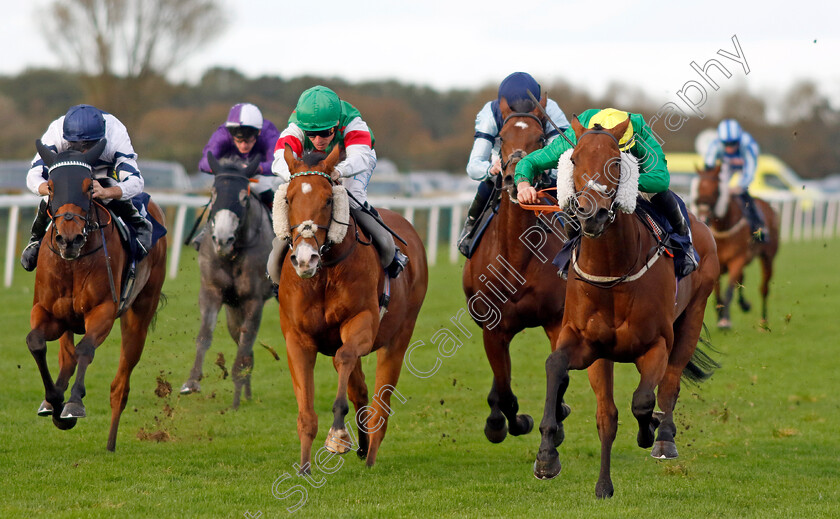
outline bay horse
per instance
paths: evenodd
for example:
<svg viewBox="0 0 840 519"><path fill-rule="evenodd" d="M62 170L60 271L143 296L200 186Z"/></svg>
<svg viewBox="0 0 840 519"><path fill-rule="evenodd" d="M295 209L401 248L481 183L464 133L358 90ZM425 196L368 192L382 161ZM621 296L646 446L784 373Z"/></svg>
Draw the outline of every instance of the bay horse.
<svg viewBox="0 0 840 519"><path fill-rule="evenodd" d="M36 362L45 386L45 399L37 413L42 416L51 416L55 425L62 430L74 428L78 418L87 416L82 400L85 395L85 375L96 350L107 338L116 319L120 318L121 344L119 365L110 389L111 423L106 449L114 452L120 416L128 400L130 375L140 358L149 328L157 310L165 275L166 239L162 236L137 266L134 289L127 300L122 314L118 314L121 287L126 264L130 259L120 240L119 231L100 202L91 199L92 167L106 145L104 139L87 152L65 151L57 154L38 141L38 152L49 169L49 210L53 223L38 256L33 305L30 320L31 330L25 340ZM59 377L53 382L46 360L47 342L57 339L59 339ZM148 210L157 221L164 225L163 211L150 200ZM69 400L64 403L64 395L73 372L77 371ZM83 336L74 346L74 333Z"/></svg>
<svg viewBox="0 0 840 519"><path fill-rule="evenodd" d="M645 449L654 446L651 455L657 458L673 458L677 456L673 415L683 375L692 380L702 380L712 374L704 369L714 363L696 348L702 330L705 305L718 274L714 241L708 227L690 217L695 247L702 257L698 269L677 284L672 261L659 261L663 252L656 238L633 212L638 191L638 165L629 157L620 158L618 143L629 123L629 119L609 130L598 125L587 131L576 118L571 122L578 144L566 154L569 179L568 194L561 194L562 179L558 180L558 200L573 211L581 227L581 249L573 256L566 292L566 306L559 338L546 362L547 388L544 414L539 428L542 436L539 450L534 466L534 475L542 480L558 476L561 469L557 449L556 435L559 425L555 409L569 386L569 369L588 369L589 382L597 398L596 422L601 444L601 468L595 491L598 498L612 497L614 489L610 476L610 452L617 430L618 414L613 397L613 362L633 362L640 373L640 383L632 398L632 411L639 425L637 444ZM653 413L657 399L661 412ZM565 176L559 164L558 177Z"/></svg>
<svg viewBox="0 0 840 519"><path fill-rule="evenodd" d="M386 430L390 407L391 394L395 392L403 361L428 285L428 272L424 247L415 230L404 218L388 210L379 210L384 222L407 242L402 251L411 259L400 276L389 281L379 263L378 253L361 237L355 221L350 219L348 198L343 186L338 185L334 168L340 157L339 145L325 158L323 153L310 153L297 160L287 145L284 156L291 173L290 182L278 188L274 203L274 229L277 236L289 239L289 251L280 267L279 312L298 409L297 429L301 447L299 472L310 472L311 447L317 433L318 421L314 408L314 366L318 353L332 357L338 376L337 394L332 408L334 419L325 446L330 452L347 453L350 443L344 420L349 410L347 396L355 405L359 437L357 454L372 467ZM377 351L375 395L370 406L360 357ZM388 281L390 285L390 304L382 317L378 301Z"/></svg>
<svg viewBox="0 0 840 519"><path fill-rule="evenodd" d="M181 395L199 391L205 354L210 347L219 312L223 304L226 312L228 332L237 346L237 353L232 370L234 389L232 408L238 409L244 387L245 399L251 399L251 374L253 367L253 348L260 326L264 304L272 295L272 282L264 274L273 236L271 218L266 207L250 189L251 179L258 173L259 161L257 157L247 164L240 160L223 159L219 162L209 151L207 156L214 179L211 195L208 229L200 245L198 258L201 280L199 295L200 327L196 340L196 357L188 379L181 387Z"/></svg>
<svg viewBox="0 0 840 519"><path fill-rule="evenodd" d="M738 287L738 304L745 313L751 309L751 304L745 299L743 282L745 269L757 256L760 261L762 276L760 292L762 298L761 325L767 326L767 299L769 291L769 285L773 272L773 262L779 248L779 225L778 216L767 202L759 198L753 197L759 211L764 215L766 232L765 241L757 242L753 237L742 205L735 194L730 194L728 184L720 179L721 164L712 168L703 170L697 169L698 176L692 190L692 202L700 219L710 227L715 238L721 275L728 273L728 283L725 295L721 296L720 278L715 285L715 292L718 314L718 327L722 329L731 329L730 307L735 288Z"/></svg>
<svg viewBox="0 0 840 519"><path fill-rule="evenodd" d="M526 155L543 147L546 141L542 112L536 107L530 112L514 112L504 98L499 101L503 120L500 131L502 170L498 179L502 188L498 211L491 221L472 257L466 261L463 272L463 289L469 303L480 299L484 306L494 305L500 316L497 322L473 318L481 328L485 352L493 373L493 380L487 401L491 409L484 430L486 438L493 443L501 443L509 432L515 436L530 433L535 422L529 414L518 414L518 401L511 387L511 362L509 346L514 336L526 328L542 326L551 344L555 343L559 335L565 301L565 281L558 278L551 260L562 247L565 236L561 239L556 231L540 224L535 212L519 207L513 177L515 165ZM485 314L471 307L471 315Z"/></svg>

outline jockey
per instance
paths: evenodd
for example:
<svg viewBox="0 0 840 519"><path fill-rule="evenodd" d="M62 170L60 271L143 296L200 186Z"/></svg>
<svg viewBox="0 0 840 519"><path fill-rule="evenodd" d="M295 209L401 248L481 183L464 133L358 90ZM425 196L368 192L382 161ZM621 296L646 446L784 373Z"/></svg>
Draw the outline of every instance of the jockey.
<svg viewBox="0 0 840 519"><path fill-rule="evenodd" d="M270 218L277 180L271 170L275 145L279 136L279 131L271 121L264 119L258 107L249 103L238 103L231 108L224 124L219 126L211 136L204 148L198 167L200 171L212 173L207 157L209 151L218 159L238 157L246 163L256 156L260 159L258 182L250 186L261 202L267 206ZM201 230L193 239L192 244L198 251L205 230L203 226Z"/></svg>
<svg viewBox="0 0 840 519"><path fill-rule="evenodd" d="M102 154L93 166L93 177L99 181L92 183L92 198L102 200L106 207L136 230L137 252L136 261L142 260L151 248L152 225L132 204L131 199L143 192L144 182L137 165L135 153L125 126L114 116L89 105L82 104L71 107L65 115L52 122L41 139L44 145L58 153L67 150L86 152L104 138L108 141ZM31 229L31 240L20 257L24 270L31 271L36 267L40 243L50 222L47 210L48 182L48 168L37 154L27 175L27 186L35 194L43 197Z"/></svg>
<svg viewBox="0 0 840 519"><path fill-rule="evenodd" d="M474 140L466 170L470 178L480 182L476 195L468 211L468 215L458 241L459 247L465 255L477 221L488 201L493 189L494 178L501 170L501 160L499 156L500 143L499 134L503 121L500 108L500 101L503 97L515 112L530 112L536 107L528 94L529 90L538 99L542 98L540 86L530 74L523 72L513 72L500 83L497 99L487 102L476 116ZM564 113L554 100L548 99L545 110L549 118L563 131L569 127L569 123ZM544 121L544 131L548 144L558 137L559 133L549 121Z"/></svg>
<svg viewBox="0 0 840 519"><path fill-rule="evenodd" d="M604 128L613 128L629 118L630 122L624 135L619 141L619 149L630 154L638 160L639 174L638 187L640 191L653 194L650 200L666 217L676 233L689 238L689 244L685 249L686 260L682 272L678 273L680 277L688 276L698 265L695 249L691 243L690 225L684 218L675 194L669 189L670 178L664 153L649 125L645 122L642 115L620 111L613 108L602 109L590 109L583 112L578 119L584 128L593 128L595 124L599 124ZM534 204L538 202L537 192L532 185L534 180L541 171L556 166L561 155L574 146L561 137L553 141L551 145L528 155L517 163L514 180L517 186L517 198L521 203ZM576 143L576 135L571 128L563 133L572 143ZM576 233L577 225L571 230Z"/></svg>
<svg viewBox="0 0 840 519"><path fill-rule="evenodd" d="M719 159L722 164L721 172L722 182L727 182L733 173L741 171L741 177L735 191L740 198L746 209L746 215L749 222L754 239L759 242L765 241L764 221L757 209L748 189L755 176L759 147L757 143L749 133L743 131L739 123L733 119L725 119L719 123L717 131L719 136L710 144L705 157L705 165L707 169L713 168Z"/></svg>
<svg viewBox="0 0 840 519"><path fill-rule="evenodd" d="M340 100L337 94L327 87L318 85L302 93L294 110L289 119L289 125L281 134L276 146L272 171L286 182L290 180L290 172L284 158L285 145L289 145L297 159L306 151L316 151L328 153L337 145L344 149L345 158L335 166L335 173L344 178L343 185L351 195L350 207L355 219L372 237L380 258L381 264L390 277L396 278L409 260L397 247L392 236L368 211L378 215L373 207L368 204L366 190L376 164L377 157L374 148L374 137L358 110L346 101ZM280 240L275 240L271 258L277 257L287 245Z"/></svg>

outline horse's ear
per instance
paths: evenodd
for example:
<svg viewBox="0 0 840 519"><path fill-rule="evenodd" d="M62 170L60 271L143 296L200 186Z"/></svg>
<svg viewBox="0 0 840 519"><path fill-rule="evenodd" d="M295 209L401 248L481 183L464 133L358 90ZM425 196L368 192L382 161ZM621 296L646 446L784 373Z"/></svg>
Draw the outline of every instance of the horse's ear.
<svg viewBox="0 0 840 519"><path fill-rule="evenodd" d="M499 100L499 106L503 121L507 117L512 111L505 97L501 97Z"/></svg>
<svg viewBox="0 0 840 519"><path fill-rule="evenodd" d="M340 151L340 146L336 145L329 154L324 161L325 165L325 172L330 172L334 169L335 165L339 162L341 150Z"/></svg>
<svg viewBox="0 0 840 519"><path fill-rule="evenodd" d="M103 138L95 145L91 149L84 153L83 157L83 161L89 165L93 166L95 162L102 154L104 150L107 143L107 139Z"/></svg>
<svg viewBox="0 0 840 519"><path fill-rule="evenodd" d="M260 160L259 156L254 156L248 163L244 172L245 176L249 177L253 177L259 169L260 164Z"/></svg>
<svg viewBox="0 0 840 519"><path fill-rule="evenodd" d="M611 129L608 130L619 142L624 135L630 122L629 116L626 120L620 123Z"/></svg>
<svg viewBox="0 0 840 519"><path fill-rule="evenodd" d="M545 109L547 105L547 94L543 94L540 100L540 105Z"/></svg>
<svg viewBox="0 0 840 519"><path fill-rule="evenodd" d="M221 166L216 158L211 151L207 151L207 157L208 161L212 174L216 174L218 172L222 170Z"/></svg>
<svg viewBox="0 0 840 519"><path fill-rule="evenodd" d="M294 172L293 171L296 161L293 150L289 144L285 142L284 147L284 158L290 172Z"/></svg>
<svg viewBox="0 0 840 519"><path fill-rule="evenodd" d="M36 148L40 157L44 162L47 167L51 167L54 163L57 156L57 153L54 152L45 145L44 145L40 139L36 139Z"/></svg>
<svg viewBox="0 0 840 519"><path fill-rule="evenodd" d="M571 122L571 126L574 131L577 138L579 139L586 129L583 126L576 115L574 115Z"/></svg>

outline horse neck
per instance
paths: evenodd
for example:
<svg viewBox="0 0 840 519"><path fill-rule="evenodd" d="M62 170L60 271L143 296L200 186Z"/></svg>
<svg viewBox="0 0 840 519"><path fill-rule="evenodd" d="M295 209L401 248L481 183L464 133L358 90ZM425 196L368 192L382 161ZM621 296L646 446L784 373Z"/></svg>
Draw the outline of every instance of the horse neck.
<svg viewBox="0 0 840 519"><path fill-rule="evenodd" d="M495 228L495 235L498 245L497 250L513 267L525 267L535 256L525 245L520 238L527 230L537 224L537 218L534 212L522 209L512 202L506 190L502 194L497 217L497 224Z"/></svg>
<svg viewBox="0 0 840 519"><path fill-rule="evenodd" d="M722 231L728 230L737 224L744 216L734 194L728 194L729 198L724 216L718 217L713 210L712 226L715 230Z"/></svg>
<svg viewBox="0 0 840 519"><path fill-rule="evenodd" d="M249 199L248 210L245 214L245 221L239 225L245 225L244 232L238 234L237 245L246 246L250 244L254 244L259 234L266 232L268 222L263 215L264 206L260 200L252 194Z"/></svg>
<svg viewBox="0 0 840 519"><path fill-rule="evenodd" d="M587 274L603 276L618 276L626 274L635 267L640 267L644 262L644 255L652 244L646 236L641 223L637 221L635 215L618 212L614 220L606 229L602 235L596 238L589 238L582 234L580 252L576 261Z"/></svg>

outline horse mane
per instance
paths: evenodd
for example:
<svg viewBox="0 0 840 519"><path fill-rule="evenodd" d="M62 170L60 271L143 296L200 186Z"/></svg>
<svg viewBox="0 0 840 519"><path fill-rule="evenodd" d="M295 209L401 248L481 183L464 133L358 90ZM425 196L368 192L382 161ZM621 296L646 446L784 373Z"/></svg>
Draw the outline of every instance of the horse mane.
<svg viewBox="0 0 840 519"><path fill-rule="evenodd" d="M316 165L327 157L327 154L321 151L314 150L304 152L301 158L305 165L309 167Z"/></svg>
<svg viewBox="0 0 840 519"><path fill-rule="evenodd" d="M520 99L513 102L514 103L509 103L509 107L515 112L524 113L529 113L536 109L536 104L532 100L528 99Z"/></svg>

